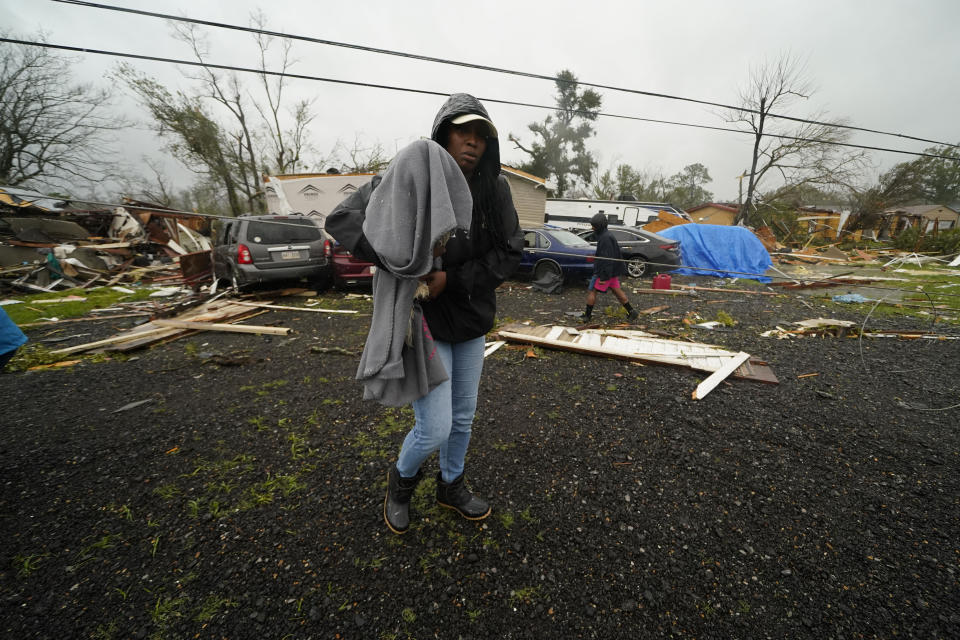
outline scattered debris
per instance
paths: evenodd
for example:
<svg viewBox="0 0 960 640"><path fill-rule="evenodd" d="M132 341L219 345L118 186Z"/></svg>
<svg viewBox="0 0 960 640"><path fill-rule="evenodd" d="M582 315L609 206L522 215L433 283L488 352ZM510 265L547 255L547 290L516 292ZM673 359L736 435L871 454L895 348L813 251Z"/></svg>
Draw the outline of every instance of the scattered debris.
<svg viewBox="0 0 960 640"><path fill-rule="evenodd" d="M341 347L324 347L316 345L310 347L310 353L333 354L352 356L359 356L358 352L349 350Z"/></svg>
<svg viewBox="0 0 960 640"><path fill-rule="evenodd" d="M485 358L492 354L507 343L504 341L497 341L487 344L484 353L484 358Z"/></svg>
<svg viewBox="0 0 960 640"><path fill-rule="evenodd" d="M780 294L776 292L771 292L754 290L734 289L695 286L689 285L677 285L682 289L688 291L703 291L729 293L741 293L755 295L760 295L775 296Z"/></svg>
<svg viewBox="0 0 960 640"><path fill-rule="evenodd" d="M112 413L117 413L129 410L153 401L153 398L148 398L148 399L132 402L125 405L113 411Z"/></svg>
<svg viewBox="0 0 960 640"><path fill-rule="evenodd" d="M859 294L844 294L842 295L838 295L832 296L831 300L834 302L845 303L859 303L872 302L876 300L867 298Z"/></svg>
<svg viewBox="0 0 960 640"><path fill-rule="evenodd" d="M245 306L261 308L265 309L284 310L323 313L357 314L359 312L355 310L326 309L322 308L317 309L300 307L277 305L239 301L235 301L234 304Z"/></svg>
<svg viewBox="0 0 960 640"><path fill-rule="evenodd" d="M505 340L536 345L586 354L604 356L639 362L647 362L671 365L712 372L724 371L733 360L738 362L723 378L729 375L744 379L776 384L778 380L767 363L751 359L749 355L731 351L712 345L663 339L646 332L637 330L599 329L580 330L560 325L530 326L512 322L499 330L499 336ZM696 397L702 398L713 387L708 385Z"/></svg>
<svg viewBox="0 0 960 640"><path fill-rule="evenodd" d="M193 301L179 304L194 305L172 319L174 324L183 326L175 326L158 319L143 324L131 330L123 331L109 338L90 343L73 346L51 352L58 355L65 355L92 350L125 352L154 344L161 341L171 340L189 335L198 330L206 330L208 325L232 327L232 329L217 329L259 333L276 332L277 328L271 327L260 328L243 325L226 324L248 319L268 311L252 309L247 306L239 305L230 300L217 299L204 302ZM281 334L285 335L290 329L278 328ZM172 305L170 309L176 309L179 305ZM238 325L245 329L237 329Z"/></svg>

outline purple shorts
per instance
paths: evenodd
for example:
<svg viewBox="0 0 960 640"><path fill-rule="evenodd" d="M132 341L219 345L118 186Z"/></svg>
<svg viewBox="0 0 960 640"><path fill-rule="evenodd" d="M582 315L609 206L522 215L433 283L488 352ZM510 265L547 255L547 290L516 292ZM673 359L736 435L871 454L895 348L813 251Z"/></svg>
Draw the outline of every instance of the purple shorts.
<svg viewBox="0 0 960 640"><path fill-rule="evenodd" d="M620 289L621 287L620 282L618 277L613 277L607 280L599 280L594 275L590 282L589 289L594 289L600 292L606 292L609 288Z"/></svg>

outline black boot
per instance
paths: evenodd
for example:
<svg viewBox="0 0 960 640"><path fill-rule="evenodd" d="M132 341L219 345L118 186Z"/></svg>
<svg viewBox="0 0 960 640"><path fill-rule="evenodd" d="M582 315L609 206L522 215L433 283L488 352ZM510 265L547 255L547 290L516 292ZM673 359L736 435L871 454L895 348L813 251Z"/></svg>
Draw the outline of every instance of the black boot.
<svg viewBox="0 0 960 640"><path fill-rule="evenodd" d="M409 528L409 504L414 491L423 474L421 469L413 478L405 478L401 477L395 465L392 465L388 473L388 485L383 508L384 520L393 533L403 534Z"/></svg>
<svg viewBox="0 0 960 640"><path fill-rule="evenodd" d="M437 500L440 505L456 510L464 517L471 520L480 520L486 518L492 511L487 501L471 493L464 483L464 473L448 484L443 482L441 474L437 473Z"/></svg>

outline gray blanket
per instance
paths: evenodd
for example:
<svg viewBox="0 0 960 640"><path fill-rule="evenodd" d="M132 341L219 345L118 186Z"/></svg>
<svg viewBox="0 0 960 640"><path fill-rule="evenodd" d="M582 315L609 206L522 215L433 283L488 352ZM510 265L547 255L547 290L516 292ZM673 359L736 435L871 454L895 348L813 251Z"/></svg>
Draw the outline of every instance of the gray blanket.
<svg viewBox="0 0 960 640"><path fill-rule="evenodd" d="M453 158L438 143L422 139L402 149L394 159L371 196L363 226L363 232L383 264L373 277L374 310L370 328L356 378L364 383L364 399L374 399L387 406L402 406L425 395L449 377L435 352L433 341L419 306L414 300L419 278L430 272L435 266L433 248L457 228L469 230L472 216L472 199L467 182Z"/></svg>

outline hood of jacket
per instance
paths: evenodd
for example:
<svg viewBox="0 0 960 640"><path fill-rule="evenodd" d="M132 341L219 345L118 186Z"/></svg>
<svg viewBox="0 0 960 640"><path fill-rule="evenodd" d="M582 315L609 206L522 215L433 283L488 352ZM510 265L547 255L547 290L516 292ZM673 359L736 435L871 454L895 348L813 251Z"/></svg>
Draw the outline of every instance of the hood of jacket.
<svg viewBox="0 0 960 640"><path fill-rule="evenodd" d="M492 121L488 113L480 101L471 95L464 93L458 93L451 95L436 114L431 133L431 138L442 146L446 146L446 135L452 119L462 114L478 114ZM488 138L486 149L478 165L478 171L496 176L500 174L500 161L499 140L495 138Z"/></svg>

